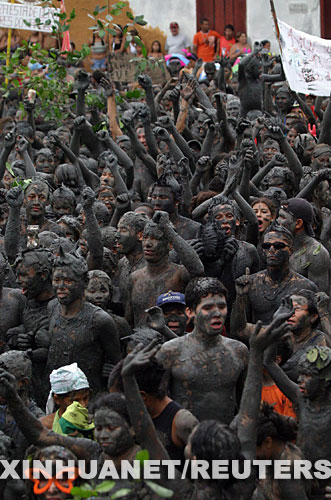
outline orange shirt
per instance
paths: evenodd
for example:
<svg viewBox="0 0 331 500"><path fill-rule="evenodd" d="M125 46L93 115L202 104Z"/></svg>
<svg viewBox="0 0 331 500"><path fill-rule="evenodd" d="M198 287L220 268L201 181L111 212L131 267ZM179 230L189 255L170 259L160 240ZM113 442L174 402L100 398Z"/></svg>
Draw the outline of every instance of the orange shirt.
<svg viewBox="0 0 331 500"><path fill-rule="evenodd" d="M225 36L220 36L220 50L219 55L222 57L229 56L229 53L230 49L236 42L235 38L233 38L229 40L226 39Z"/></svg>
<svg viewBox="0 0 331 500"><path fill-rule="evenodd" d="M296 419L296 415L293 409L292 403L280 390L276 384L271 386L263 386L262 389L261 400L266 402L273 406L275 411L283 415L292 417Z"/></svg>
<svg viewBox="0 0 331 500"><path fill-rule="evenodd" d="M204 62L209 62L214 60L215 56L215 52L216 46L215 47L216 40L221 37L218 32L209 29L208 33L204 33L200 31L194 35L193 44L197 46L197 57L202 58Z"/></svg>

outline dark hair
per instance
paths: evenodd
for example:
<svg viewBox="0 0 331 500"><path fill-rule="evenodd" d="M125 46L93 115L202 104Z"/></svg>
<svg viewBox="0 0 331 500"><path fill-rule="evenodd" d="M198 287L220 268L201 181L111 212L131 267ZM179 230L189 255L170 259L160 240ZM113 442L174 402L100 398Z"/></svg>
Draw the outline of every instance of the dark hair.
<svg viewBox="0 0 331 500"><path fill-rule="evenodd" d="M262 402L258 419L257 430L257 446L261 445L264 440L268 437L286 442L287 441L292 441L296 439L297 431L297 424L294 418L285 416L275 412L273 407L266 402Z"/></svg>
<svg viewBox="0 0 331 500"><path fill-rule="evenodd" d="M127 408L125 396L122 394L116 392L112 393L102 394L94 401L94 403L91 410L94 415L98 410L104 409L108 409L113 411L117 413L126 420L130 427L131 425Z"/></svg>
<svg viewBox="0 0 331 500"><path fill-rule="evenodd" d="M206 62L204 68L205 72L210 71L216 71L216 67L214 62Z"/></svg>
<svg viewBox="0 0 331 500"><path fill-rule="evenodd" d="M207 21L209 24L209 19L205 17L203 17L202 19L201 17L200 24L203 24L204 21Z"/></svg>
<svg viewBox="0 0 331 500"><path fill-rule="evenodd" d="M141 368L135 372L135 375L139 390L146 392L148 394L152 395L161 401L165 397L167 393L164 386L164 376L166 371L160 363L154 358L152 358L147 366Z"/></svg>
<svg viewBox="0 0 331 500"><path fill-rule="evenodd" d="M57 221L58 223L62 222L64 224L71 230L72 230L75 241L79 240L82 230L82 228L80 224L77 220L77 219L72 216L68 215L64 215Z"/></svg>
<svg viewBox="0 0 331 500"><path fill-rule="evenodd" d="M227 290L223 284L217 278L207 277L198 277L191 280L188 284L185 290L185 296L186 304L191 310L195 310L198 305L203 297L205 297L209 294L217 295L221 295L227 297Z"/></svg>
<svg viewBox="0 0 331 500"><path fill-rule="evenodd" d="M236 34L236 41L238 41L239 37L243 34L245 34L247 37L247 33L244 31L238 31Z"/></svg>
<svg viewBox="0 0 331 500"><path fill-rule="evenodd" d="M153 45L154 43L158 43L158 52L162 52L161 44L158 40L154 40L151 45L151 52L153 52Z"/></svg>
<svg viewBox="0 0 331 500"><path fill-rule="evenodd" d="M271 43L269 42L271 41L266 39L261 41L261 45L264 47L267 43Z"/></svg>
<svg viewBox="0 0 331 500"><path fill-rule="evenodd" d="M293 245L293 236L291 232L286 228L277 224L276 222L273 222L267 229L264 234L264 238L267 234L272 233L276 233L282 237L288 240L291 244L292 247Z"/></svg>
<svg viewBox="0 0 331 500"><path fill-rule="evenodd" d="M227 24L224 28L224 30L228 29L232 29L230 30L235 31L235 29L233 25L231 24Z"/></svg>
<svg viewBox="0 0 331 500"><path fill-rule="evenodd" d="M213 460L243 460L243 456L241 454L241 447L240 442L236 434L227 426L215 420L205 420L199 424L194 430L191 436L191 454L199 460L206 460L211 466ZM230 472L229 474L229 478L216 481L222 488L227 488L232 485L235 479Z"/></svg>
<svg viewBox="0 0 331 500"><path fill-rule="evenodd" d="M309 315L319 315L317 305L317 298L315 292L305 289L291 294L300 297L304 297L307 301ZM313 329L314 328L318 325L319 321L319 316L318 316L314 323L312 325Z"/></svg>
<svg viewBox="0 0 331 500"><path fill-rule="evenodd" d="M263 203L268 206L268 207L270 211L273 216L276 216L277 212L277 208L273 201L271 199L264 197L260 197L262 198L254 198L252 202L251 203L251 207L258 203Z"/></svg>

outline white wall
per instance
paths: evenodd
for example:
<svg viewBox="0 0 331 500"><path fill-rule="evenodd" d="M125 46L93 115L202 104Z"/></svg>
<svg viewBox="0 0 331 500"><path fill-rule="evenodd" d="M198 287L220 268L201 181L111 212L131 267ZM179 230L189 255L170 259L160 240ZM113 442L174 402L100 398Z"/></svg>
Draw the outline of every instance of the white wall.
<svg viewBox="0 0 331 500"><path fill-rule="evenodd" d="M297 29L316 36L320 36L320 4L319 0L274 0L277 17L288 24ZM279 49L277 41L274 35L273 24L271 13L269 0L246 0L247 6L247 32L249 39L252 44L257 40L269 39L272 43L272 50L278 53Z"/></svg>
<svg viewBox="0 0 331 500"><path fill-rule="evenodd" d="M169 26L170 22L175 21L179 24L180 32L187 36L191 47L192 45L193 37L196 31L196 1L194 0L130 0L130 5L136 15L144 14L144 17L152 27L156 27L157 26L166 33L167 37L170 33Z"/></svg>

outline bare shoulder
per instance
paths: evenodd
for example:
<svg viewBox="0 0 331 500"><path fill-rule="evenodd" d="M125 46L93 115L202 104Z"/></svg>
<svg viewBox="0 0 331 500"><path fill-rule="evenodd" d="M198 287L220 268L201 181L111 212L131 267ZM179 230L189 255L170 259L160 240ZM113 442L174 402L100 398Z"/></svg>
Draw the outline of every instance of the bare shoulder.
<svg viewBox="0 0 331 500"><path fill-rule="evenodd" d="M190 335L186 335L186 336L173 339L164 343L161 347L156 356L159 362L167 364L173 360L177 359L178 355L182 350L188 339L186 338Z"/></svg>
<svg viewBox="0 0 331 500"><path fill-rule="evenodd" d="M133 283L144 277L146 273L146 266L142 268L135 271L130 274L130 279L131 279Z"/></svg>
<svg viewBox="0 0 331 500"><path fill-rule="evenodd" d="M244 360L248 360L249 351L245 344L237 340L224 337L223 339L224 345L234 353L239 356Z"/></svg>

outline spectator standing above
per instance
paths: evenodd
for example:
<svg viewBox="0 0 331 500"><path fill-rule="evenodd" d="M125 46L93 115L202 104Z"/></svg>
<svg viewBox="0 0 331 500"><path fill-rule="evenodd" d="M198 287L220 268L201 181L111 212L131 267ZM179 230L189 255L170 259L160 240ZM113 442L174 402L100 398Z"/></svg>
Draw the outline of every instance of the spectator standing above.
<svg viewBox="0 0 331 500"><path fill-rule="evenodd" d="M152 57L157 58L163 57L163 53L162 51L161 44L158 40L154 40L156 41L153 41L151 47L151 51L148 53L148 57Z"/></svg>
<svg viewBox="0 0 331 500"><path fill-rule="evenodd" d="M188 39L185 35L179 33L179 26L177 22L170 22L170 28L171 34L166 38L165 51L166 54L178 53L182 53L182 50L185 49L190 50Z"/></svg>
<svg viewBox="0 0 331 500"><path fill-rule="evenodd" d="M229 56L230 50L232 46L236 43L234 26L230 24L229 24L225 26L224 31L224 35L220 35L220 50L219 54L222 58L223 57Z"/></svg>
<svg viewBox="0 0 331 500"><path fill-rule="evenodd" d="M238 56L245 55L251 52L252 51L251 47L247 42L247 35L245 32L239 31L236 36L236 43L232 46L230 50L229 55L231 61L236 59Z"/></svg>
<svg viewBox="0 0 331 500"><path fill-rule="evenodd" d="M220 36L218 32L209 29L209 22L207 18L203 18L200 24L201 30L194 35L193 44L193 53L196 53L198 58L202 58L204 62L209 62L214 60L215 55L219 53L219 44Z"/></svg>

